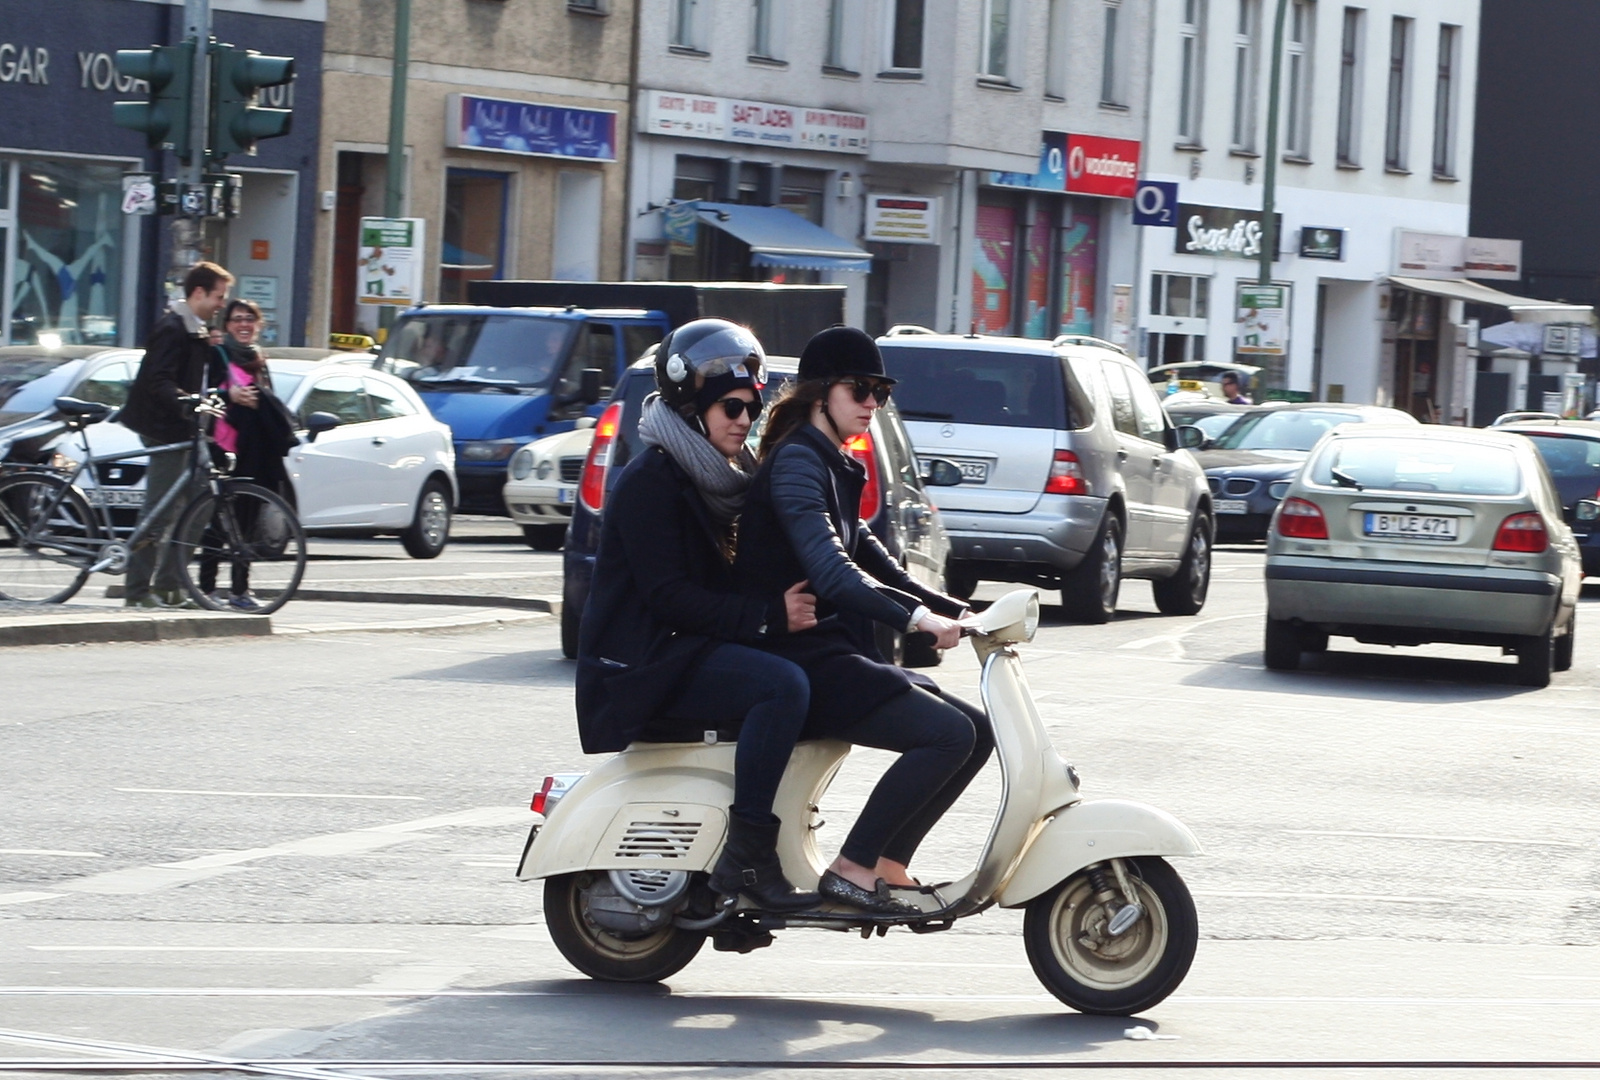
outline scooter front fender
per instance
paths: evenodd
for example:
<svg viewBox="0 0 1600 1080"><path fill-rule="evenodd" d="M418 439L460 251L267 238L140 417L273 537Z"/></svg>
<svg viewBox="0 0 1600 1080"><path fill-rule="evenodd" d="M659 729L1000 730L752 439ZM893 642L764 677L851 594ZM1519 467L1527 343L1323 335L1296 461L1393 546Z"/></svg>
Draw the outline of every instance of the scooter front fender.
<svg viewBox="0 0 1600 1080"><path fill-rule="evenodd" d="M996 901L1003 907L1020 907L1088 865L1109 859L1144 855L1171 856L1201 855L1204 851L1195 835L1174 816L1153 806L1121 799L1098 799L1076 803L1057 811L1035 834L1013 873L996 894Z"/></svg>

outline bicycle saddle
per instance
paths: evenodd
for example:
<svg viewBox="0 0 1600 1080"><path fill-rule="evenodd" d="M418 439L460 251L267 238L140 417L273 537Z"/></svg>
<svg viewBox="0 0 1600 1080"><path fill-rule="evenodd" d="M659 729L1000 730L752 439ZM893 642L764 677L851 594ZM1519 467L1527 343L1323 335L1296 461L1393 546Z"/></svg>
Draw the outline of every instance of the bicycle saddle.
<svg viewBox="0 0 1600 1080"><path fill-rule="evenodd" d="M54 400L54 406L63 416L76 419L85 424L101 422L112 414L114 408L103 403L86 401L70 397L60 397Z"/></svg>

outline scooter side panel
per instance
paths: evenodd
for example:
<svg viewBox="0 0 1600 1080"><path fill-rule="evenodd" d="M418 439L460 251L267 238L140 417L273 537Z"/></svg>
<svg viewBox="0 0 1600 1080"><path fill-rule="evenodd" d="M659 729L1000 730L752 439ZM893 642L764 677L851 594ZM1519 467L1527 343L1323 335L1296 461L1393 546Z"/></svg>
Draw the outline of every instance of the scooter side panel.
<svg viewBox="0 0 1600 1080"><path fill-rule="evenodd" d="M1034 838L1010 878L996 893L997 902L1004 907L1018 907L1039 896L1084 867L1107 859L1145 855L1168 856L1203 855L1203 850L1197 838L1179 819L1158 808L1129 800L1101 799L1084 801L1062 809Z"/></svg>

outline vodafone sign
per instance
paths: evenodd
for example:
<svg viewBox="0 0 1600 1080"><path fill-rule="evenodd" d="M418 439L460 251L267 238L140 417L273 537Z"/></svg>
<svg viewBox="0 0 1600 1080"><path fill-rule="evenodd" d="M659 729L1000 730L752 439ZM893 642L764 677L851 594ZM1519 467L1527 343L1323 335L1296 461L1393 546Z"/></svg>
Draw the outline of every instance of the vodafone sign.
<svg viewBox="0 0 1600 1080"><path fill-rule="evenodd" d="M1139 172L1141 145L1138 141L1072 134L1067 136L1066 188L1067 192L1131 199L1135 194Z"/></svg>

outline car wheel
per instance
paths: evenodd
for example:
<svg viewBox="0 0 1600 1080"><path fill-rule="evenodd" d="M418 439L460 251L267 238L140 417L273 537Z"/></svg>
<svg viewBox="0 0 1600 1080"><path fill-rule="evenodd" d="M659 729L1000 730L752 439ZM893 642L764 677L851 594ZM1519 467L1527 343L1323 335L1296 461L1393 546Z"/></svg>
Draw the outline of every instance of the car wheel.
<svg viewBox="0 0 1600 1080"><path fill-rule="evenodd" d="M1192 616L1202 610L1208 592L1212 561L1212 528L1209 518L1198 514L1191 529L1188 543L1178 570L1172 577L1151 582L1155 602L1161 613L1169 615Z"/></svg>
<svg viewBox="0 0 1600 1080"><path fill-rule="evenodd" d="M1566 634L1555 640L1553 646L1552 669L1558 672L1566 671L1571 669L1573 662L1575 635L1576 610L1569 618Z"/></svg>
<svg viewBox="0 0 1600 1080"><path fill-rule="evenodd" d="M969 564L948 559L945 571L945 592L949 595L964 600L970 599L980 582L979 576Z"/></svg>
<svg viewBox="0 0 1600 1080"><path fill-rule="evenodd" d="M401 542L407 554L418 559L433 559L445 549L449 539L452 511L449 486L443 481L434 477L423 486L412 523L401 535Z"/></svg>
<svg viewBox="0 0 1600 1080"><path fill-rule="evenodd" d="M1519 685L1538 688L1547 687L1550 683L1554 657L1553 629L1544 634L1520 638L1516 647L1517 657L1517 681Z"/></svg>
<svg viewBox="0 0 1600 1080"><path fill-rule="evenodd" d="M1303 637L1299 628L1287 620L1277 620L1269 617L1266 622L1263 655L1265 666L1271 671L1292 671L1298 669L1303 648Z"/></svg>
<svg viewBox="0 0 1600 1080"><path fill-rule="evenodd" d="M1121 523L1115 515L1108 513L1090 550L1081 563L1066 576L1061 589L1062 603L1068 615L1078 621L1093 624L1103 624L1114 618L1121 579Z"/></svg>
<svg viewBox="0 0 1600 1080"><path fill-rule="evenodd" d="M581 611L575 606L563 600L560 618L560 644L563 656L568 659L576 659L578 652L579 634Z"/></svg>
<svg viewBox="0 0 1600 1080"><path fill-rule="evenodd" d="M521 526L526 543L535 551L552 552L560 550L564 542L566 530L566 525L550 525L537 524Z"/></svg>

